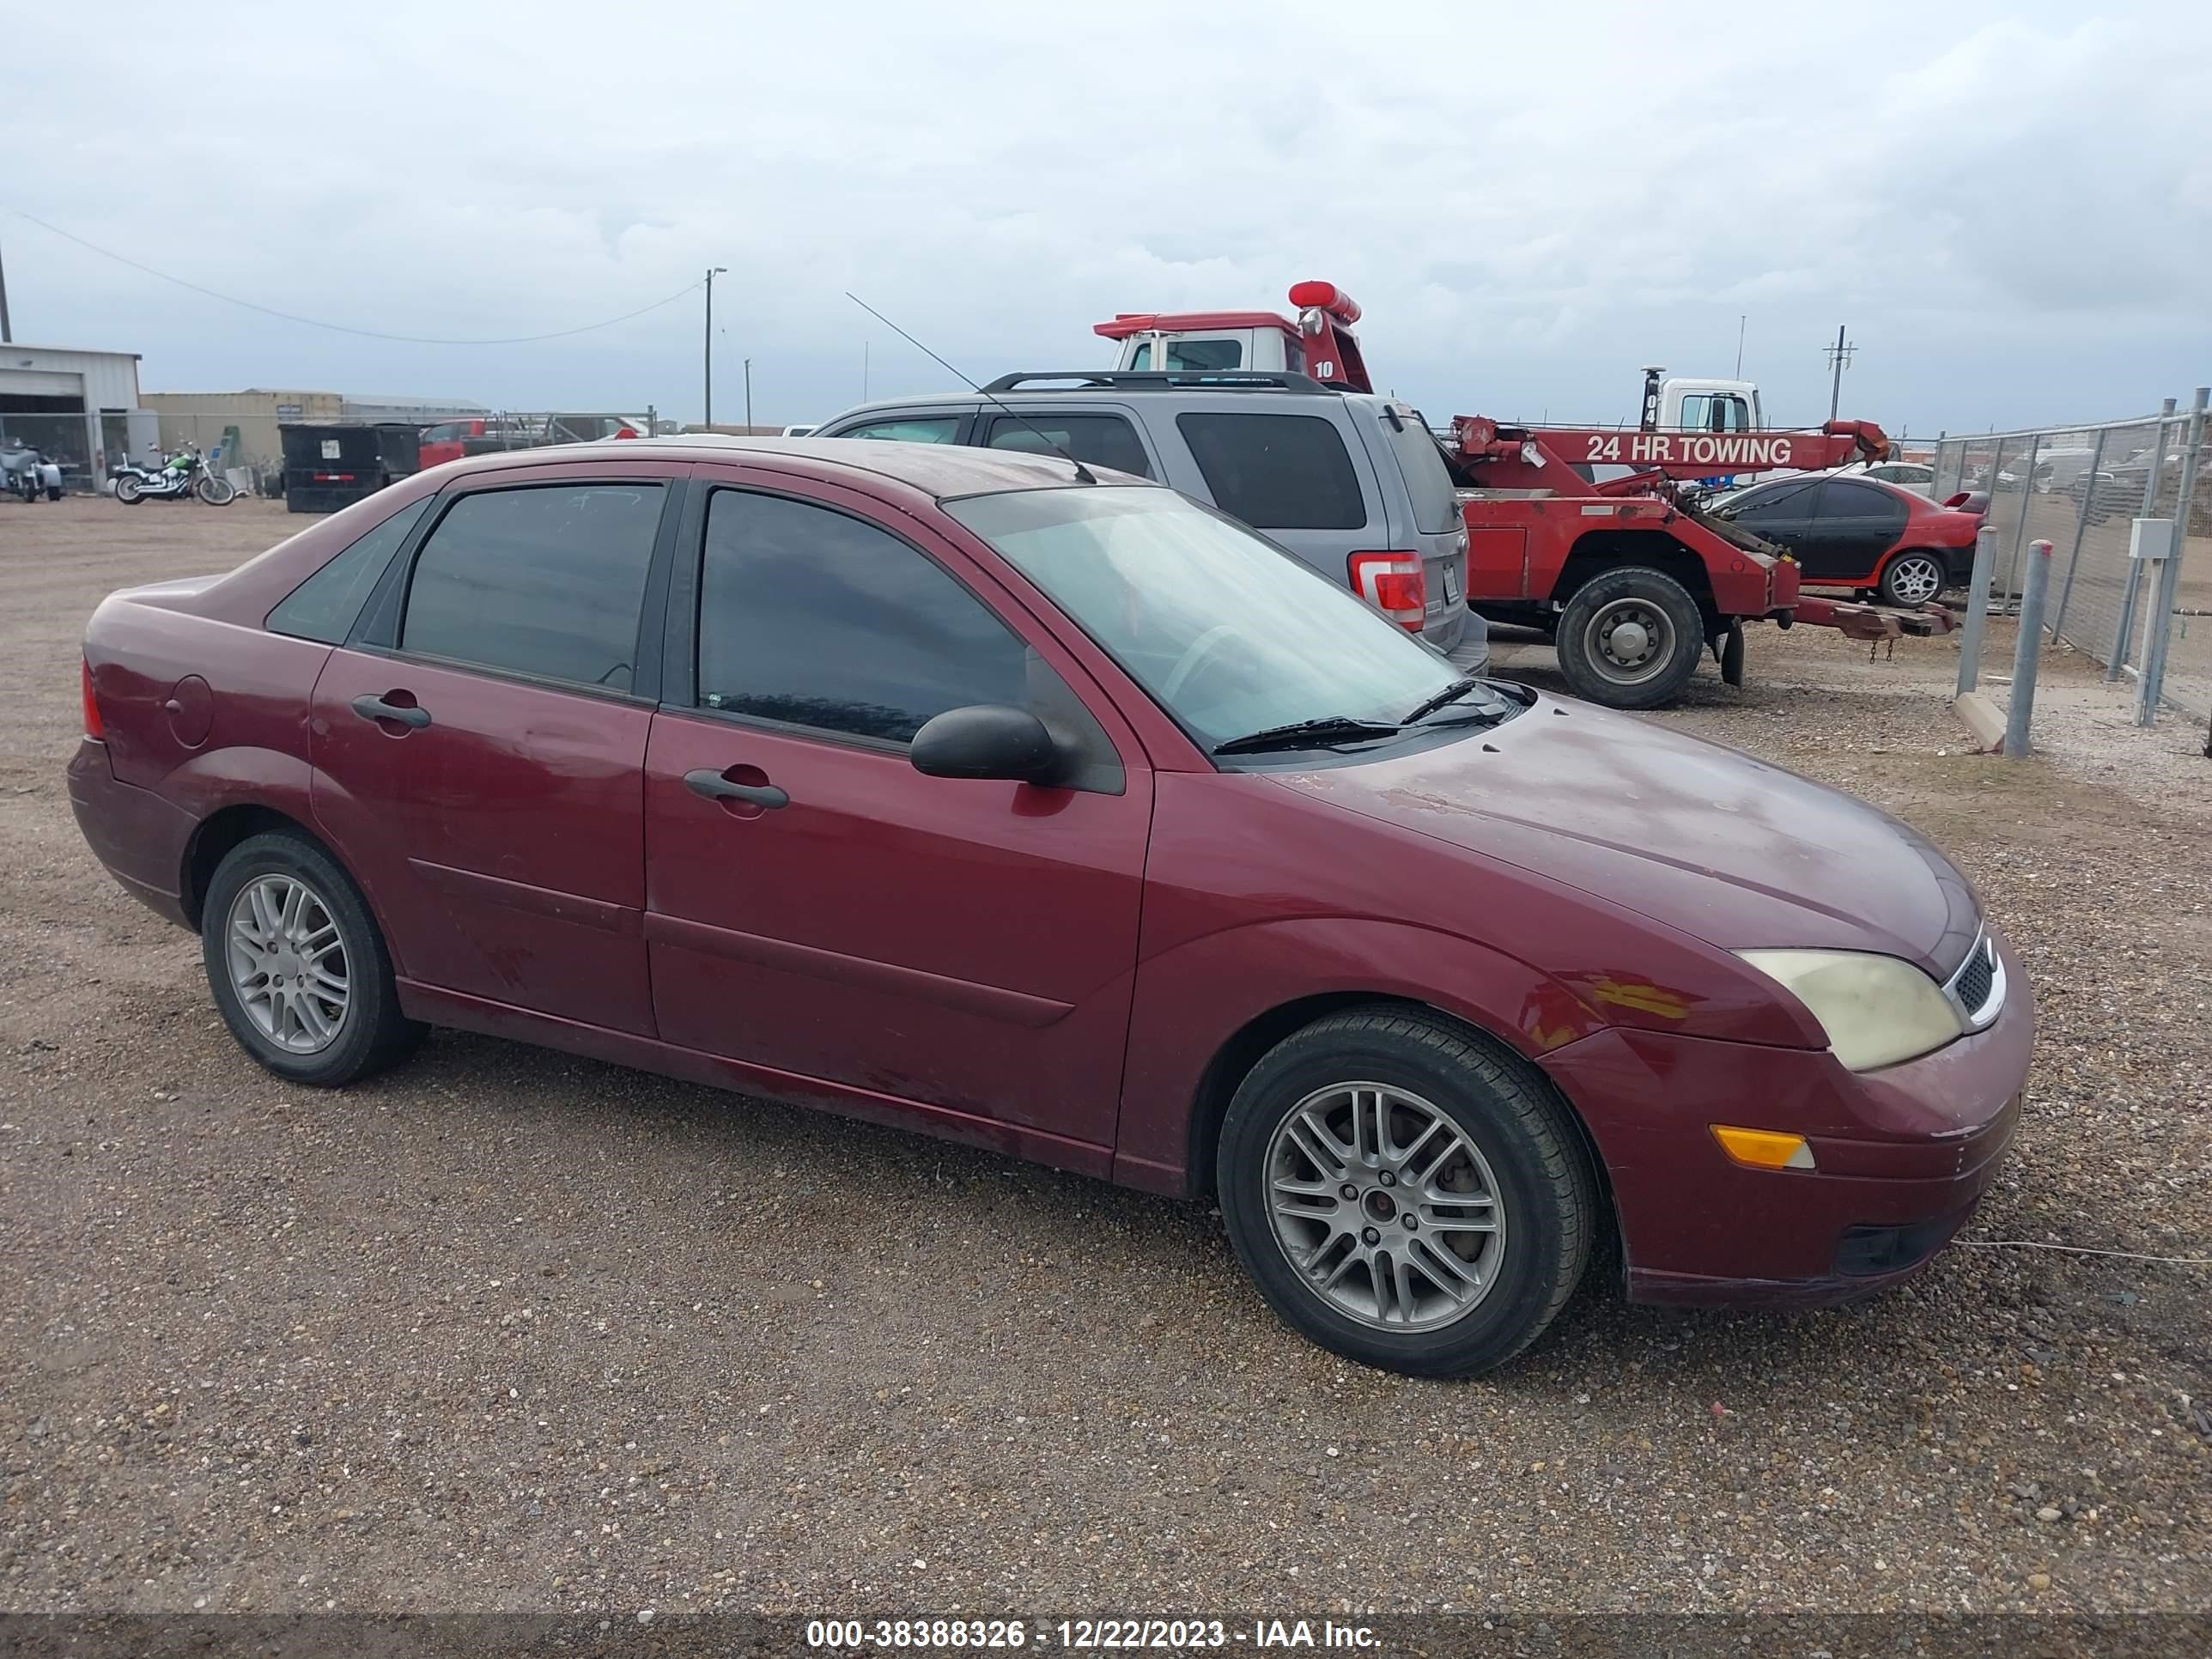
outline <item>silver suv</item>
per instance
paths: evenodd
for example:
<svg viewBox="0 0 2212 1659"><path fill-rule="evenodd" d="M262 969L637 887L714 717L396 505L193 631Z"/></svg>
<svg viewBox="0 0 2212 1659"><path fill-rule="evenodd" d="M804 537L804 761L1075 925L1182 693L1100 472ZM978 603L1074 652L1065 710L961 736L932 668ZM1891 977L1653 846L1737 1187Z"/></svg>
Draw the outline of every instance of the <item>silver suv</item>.
<svg viewBox="0 0 2212 1659"><path fill-rule="evenodd" d="M875 402L847 411L822 424L813 435L958 444L1054 454L1162 482L1245 523L1368 600L1470 674L1486 672L1489 656L1486 624L1465 605L1467 537L1449 475L1420 415L1406 404L1374 394L1337 391L1304 374L1268 371L1158 373L1085 370L1006 375L979 392Z"/></svg>

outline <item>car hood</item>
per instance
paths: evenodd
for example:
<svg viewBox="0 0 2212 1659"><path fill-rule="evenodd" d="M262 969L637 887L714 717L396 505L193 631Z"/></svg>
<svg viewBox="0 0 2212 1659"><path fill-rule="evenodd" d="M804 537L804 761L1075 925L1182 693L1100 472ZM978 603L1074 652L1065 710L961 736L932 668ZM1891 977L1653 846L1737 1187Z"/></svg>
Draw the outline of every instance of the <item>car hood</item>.
<svg viewBox="0 0 2212 1659"><path fill-rule="evenodd" d="M1272 773L1275 782L1341 808L1546 875L1723 949L1820 948L1867 950L1903 957L1945 979L1963 960L1979 927L1979 909L1967 880L1919 834L1862 801L1732 750L1595 706L1544 699L1509 722L1431 749L1316 771Z"/></svg>

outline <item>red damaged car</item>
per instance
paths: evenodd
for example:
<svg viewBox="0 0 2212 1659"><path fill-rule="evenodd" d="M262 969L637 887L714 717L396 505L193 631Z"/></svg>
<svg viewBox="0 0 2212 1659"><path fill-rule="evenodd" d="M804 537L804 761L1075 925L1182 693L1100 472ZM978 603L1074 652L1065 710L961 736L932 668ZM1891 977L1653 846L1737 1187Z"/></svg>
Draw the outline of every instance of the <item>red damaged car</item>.
<svg viewBox="0 0 2212 1659"><path fill-rule="evenodd" d="M1807 586L1847 586L1897 606L1918 607L1945 590L1967 586L1986 501L1964 493L1939 504L1910 489L1862 475L1828 473L1777 478L1732 493L1712 508L1714 516L1734 522L1792 553Z"/></svg>
<svg viewBox="0 0 2212 1659"><path fill-rule="evenodd" d="M1917 834L1851 799L1662 726L1456 672L1403 629L1249 531L1163 488L1049 458L922 445L683 439L489 456L394 485L228 574L113 594L85 636L83 738L68 786L87 840L129 891L199 934L215 1003L247 1054L295 1084L341 1085L404 1054L428 1024L464 1027L940 1134L1164 1194L1216 1193L1237 1249L1264 1296L1292 1326L1345 1356L1417 1374L1465 1374L1510 1358L1553 1320L1602 1236L1619 1239L1631 1296L1668 1301L1828 1302L1884 1285L1923 1264L1969 1216L2014 1131L2033 1014L2019 964L1958 872Z"/></svg>

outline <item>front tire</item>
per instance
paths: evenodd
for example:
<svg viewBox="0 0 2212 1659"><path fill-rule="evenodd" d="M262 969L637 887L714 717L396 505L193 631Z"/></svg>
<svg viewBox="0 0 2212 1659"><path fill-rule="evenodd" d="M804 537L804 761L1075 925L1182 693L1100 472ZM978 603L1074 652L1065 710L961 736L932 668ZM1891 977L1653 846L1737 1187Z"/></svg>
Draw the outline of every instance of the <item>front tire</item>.
<svg viewBox="0 0 2212 1659"><path fill-rule="evenodd" d="M283 1079L310 1086L337 1087L366 1076L400 1058L419 1040L423 1029L400 1012L389 952L357 887L333 857L304 834L283 830L251 836L225 856L208 886L201 921L204 961L215 1002L235 1039L258 1063Z"/></svg>
<svg viewBox="0 0 2212 1659"><path fill-rule="evenodd" d="M1559 617L1556 645L1563 674L1576 695L1611 708L1634 710L1658 708L1674 701L1694 675L1704 647L1705 623L1698 605L1680 582L1656 568L1630 567L1606 572L1585 584L1568 599Z"/></svg>
<svg viewBox="0 0 2212 1659"><path fill-rule="evenodd" d="M141 481L127 474L117 477L115 493L117 500L124 504L137 504L143 496Z"/></svg>
<svg viewBox="0 0 2212 1659"><path fill-rule="evenodd" d="M1889 561L1881 572L1877 590L1881 601L1891 605L1914 610L1937 597L1947 585L1946 570L1939 556L1922 551L1911 551L1899 554Z"/></svg>
<svg viewBox="0 0 2212 1659"><path fill-rule="evenodd" d="M198 497L205 504L217 507L228 506L236 497L236 489L227 481L210 475L198 479L195 487Z"/></svg>
<svg viewBox="0 0 2212 1659"><path fill-rule="evenodd" d="M1266 1299L1285 1322L1324 1348L1364 1364L1414 1376L1458 1376L1490 1370L1512 1358L1541 1334L1577 1287L1589 1254L1600 1210L1594 1177L1567 1112L1537 1077L1455 1026L1419 1012L1376 1006L1329 1017L1293 1035L1264 1056L1239 1087L1223 1126L1217 1166L1218 1199L1234 1249Z"/></svg>

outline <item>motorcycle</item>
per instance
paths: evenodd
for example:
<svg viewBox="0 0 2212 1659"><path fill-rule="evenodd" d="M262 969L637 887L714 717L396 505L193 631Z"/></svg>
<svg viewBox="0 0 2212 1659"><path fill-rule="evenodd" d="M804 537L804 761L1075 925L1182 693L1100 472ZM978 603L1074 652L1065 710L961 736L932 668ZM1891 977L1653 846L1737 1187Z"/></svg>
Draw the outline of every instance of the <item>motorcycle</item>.
<svg viewBox="0 0 2212 1659"><path fill-rule="evenodd" d="M42 494L49 501L60 501L63 492L61 468L46 459L42 453L33 447L0 440L0 489L34 504Z"/></svg>
<svg viewBox="0 0 2212 1659"><path fill-rule="evenodd" d="M150 471L126 460L113 473L117 501L131 505L148 499L181 500L191 495L210 506L228 506L236 499L238 491L227 480L210 472L198 452L187 448L166 458L160 470Z"/></svg>

